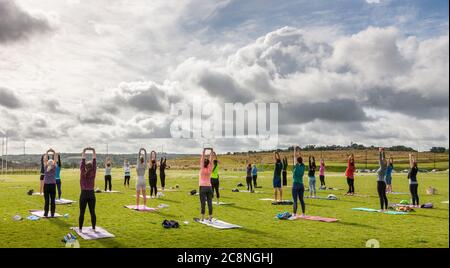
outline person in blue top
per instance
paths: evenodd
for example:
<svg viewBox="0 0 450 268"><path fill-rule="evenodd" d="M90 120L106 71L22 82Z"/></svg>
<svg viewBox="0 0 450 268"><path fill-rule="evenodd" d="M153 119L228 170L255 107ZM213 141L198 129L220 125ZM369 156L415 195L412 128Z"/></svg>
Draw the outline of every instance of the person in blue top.
<svg viewBox="0 0 450 268"><path fill-rule="evenodd" d="M282 198L282 187L281 183L282 183L281 179L282 167L283 165L280 157L279 152L275 152L274 155L275 164L274 171L273 181L274 195L274 201L277 202L278 200L277 195L279 191L280 194L280 203L283 199Z"/></svg>
<svg viewBox="0 0 450 268"><path fill-rule="evenodd" d="M393 157L390 157L389 160L386 172L386 183L387 187L386 192L388 193L392 193L392 175L394 167L394 161Z"/></svg>
<svg viewBox="0 0 450 268"><path fill-rule="evenodd" d="M55 176L57 189L58 193L58 200L62 199L61 198L62 191L61 190L61 172L62 164L60 154L57 155L56 168L56 172Z"/></svg>
<svg viewBox="0 0 450 268"><path fill-rule="evenodd" d="M305 170L305 165L303 164L303 160L298 151L297 153L297 148L295 148L294 151L294 162L296 163L293 168L293 184L292 188L293 206L293 216L296 217L297 215L297 208L298 210L297 200L299 200L301 205L302 213L301 217L305 216L305 211L304 192L305 190L303 182L303 178Z"/></svg>
<svg viewBox="0 0 450 268"><path fill-rule="evenodd" d="M254 188L257 188L257 175L258 171L255 163L252 168L252 172L251 170L253 183Z"/></svg>

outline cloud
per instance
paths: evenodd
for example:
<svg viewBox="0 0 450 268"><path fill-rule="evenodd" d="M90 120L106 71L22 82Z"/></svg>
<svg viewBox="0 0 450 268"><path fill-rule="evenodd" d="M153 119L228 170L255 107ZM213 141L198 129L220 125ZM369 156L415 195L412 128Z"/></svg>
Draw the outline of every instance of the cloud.
<svg viewBox="0 0 450 268"><path fill-rule="evenodd" d="M45 109L48 109L49 112L59 114L70 114L65 108L61 107L61 106L60 102L56 99L51 99L47 100L44 100L43 102L45 106Z"/></svg>
<svg viewBox="0 0 450 268"><path fill-rule="evenodd" d="M377 4L381 3L381 0L364 0L369 4Z"/></svg>
<svg viewBox="0 0 450 268"><path fill-rule="evenodd" d="M50 23L45 17L31 14L25 11L20 7L16 3L14 0L0 0L0 44L3 43L18 42L16 41L27 40L31 36L35 34L42 34L48 32L52 30Z"/></svg>
<svg viewBox="0 0 450 268"><path fill-rule="evenodd" d="M22 103L18 96L10 89L4 87L0 87L0 106L3 106L7 108L13 109L17 109L21 107L22 105Z"/></svg>
<svg viewBox="0 0 450 268"><path fill-rule="evenodd" d="M298 124L307 123L316 120L320 120L330 122L361 122L369 120L369 119L364 110L356 101L349 99L331 99L325 102L310 102L292 103L285 104L280 107L281 112L279 116L280 123L285 124Z"/></svg>
<svg viewBox="0 0 450 268"><path fill-rule="evenodd" d="M80 115L77 117L79 122L83 124L92 125L106 125L110 126L115 125L115 123L114 119L109 116L105 115L98 114L92 113L88 113L86 114Z"/></svg>

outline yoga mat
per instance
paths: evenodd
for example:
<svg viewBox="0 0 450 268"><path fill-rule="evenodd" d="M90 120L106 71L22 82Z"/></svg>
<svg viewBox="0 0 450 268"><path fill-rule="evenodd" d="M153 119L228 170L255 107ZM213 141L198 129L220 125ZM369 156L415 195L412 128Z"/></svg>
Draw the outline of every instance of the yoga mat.
<svg viewBox="0 0 450 268"><path fill-rule="evenodd" d="M111 238L115 237L114 235L108 232L101 227L97 226L96 227L96 231L94 232L92 228L93 227L83 227L83 232L80 232L78 227L71 227L70 229L74 231L82 238L86 240L91 240L107 238Z"/></svg>
<svg viewBox="0 0 450 268"><path fill-rule="evenodd" d="M30 210L29 212L33 215L41 218L45 218L44 215L44 211L40 210ZM63 216L57 213L55 213L54 215L55 219L57 217L61 217ZM48 216L49 219L51 214L51 213L49 211Z"/></svg>
<svg viewBox="0 0 450 268"><path fill-rule="evenodd" d="M305 217L299 216L292 216L287 220L295 220L300 219L316 221L331 223L329 222L336 222L340 220L333 218L328 218L317 216L303 216Z"/></svg>
<svg viewBox="0 0 450 268"><path fill-rule="evenodd" d="M216 203L218 202L213 202L214 205L220 205L224 206L229 205L233 205L234 203L219 202L219 204Z"/></svg>
<svg viewBox="0 0 450 268"><path fill-rule="evenodd" d="M236 225L225 222L220 220L214 219L212 221L206 220L202 221L199 219L194 219L194 221L195 221L202 224L219 229L228 229L243 228L240 226Z"/></svg>
<svg viewBox="0 0 450 268"><path fill-rule="evenodd" d="M151 196L147 195L146 196L147 199L151 199ZM144 198L143 197L142 193L141 195L139 195L140 198ZM136 195L133 195L133 197L136 197Z"/></svg>
<svg viewBox="0 0 450 268"><path fill-rule="evenodd" d="M272 198L262 198L258 200L266 201L270 201L274 202L276 200ZM292 200L283 200L280 202L292 202Z"/></svg>
<svg viewBox="0 0 450 268"><path fill-rule="evenodd" d="M335 201L339 199L330 199L327 197L313 197L305 196L305 198L312 199L327 200Z"/></svg>
<svg viewBox="0 0 450 268"><path fill-rule="evenodd" d="M391 211L385 211L384 214L397 215L406 215L410 213L406 212L392 211Z"/></svg>
<svg viewBox="0 0 450 268"><path fill-rule="evenodd" d="M56 199L55 201L56 205L66 205L75 203L76 201L65 199Z"/></svg>
<svg viewBox="0 0 450 268"><path fill-rule="evenodd" d="M138 209L136 205L127 205L129 206L124 206L125 208L137 211L144 212L154 212L158 210L159 209L148 207L144 207L143 205L139 205L139 207Z"/></svg>
<svg viewBox="0 0 450 268"><path fill-rule="evenodd" d="M167 188L163 190L158 188L158 191L165 192L176 192L180 191L176 189L169 189L171 188L167 189Z"/></svg>
<svg viewBox="0 0 450 268"><path fill-rule="evenodd" d="M272 202L272 205L293 205L293 201L289 200L287 201L283 201L279 202L281 201L276 202Z"/></svg>
<svg viewBox="0 0 450 268"><path fill-rule="evenodd" d="M35 192L31 195L36 196L42 196L45 194L42 193L41 195L39 192Z"/></svg>
<svg viewBox="0 0 450 268"><path fill-rule="evenodd" d="M397 192L391 192L393 193L388 193L386 194L400 195L409 195L409 193Z"/></svg>
<svg viewBox="0 0 450 268"><path fill-rule="evenodd" d="M109 193L107 194L112 193L120 193L120 191L113 191L115 190L111 191L103 191L103 190L99 192L95 192L98 193Z"/></svg>
<svg viewBox="0 0 450 268"><path fill-rule="evenodd" d="M358 211L373 212L379 212L379 210L367 208L352 208L352 210Z"/></svg>
<svg viewBox="0 0 450 268"><path fill-rule="evenodd" d="M353 208L351 209L357 211L374 212L380 212L380 210L373 209L367 208ZM385 213L383 214L396 215L405 215L410 214L406 212L390 211L386 211L382 213Z"/></svg>
<svg viewBox="0 0 450 268"><path fill-rule="evenodd" d="M251 193L251 191L247 190L239 190L239 192L244 193ZM258 194L261 193L265 193L261 191L255 191L253 192Z"/></svg>

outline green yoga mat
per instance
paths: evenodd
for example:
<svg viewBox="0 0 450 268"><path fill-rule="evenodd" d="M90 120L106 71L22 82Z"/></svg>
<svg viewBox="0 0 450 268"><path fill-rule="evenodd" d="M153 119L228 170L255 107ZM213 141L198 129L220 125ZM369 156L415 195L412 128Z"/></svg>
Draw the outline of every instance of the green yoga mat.
<svg viewBox="0 0 450 268"><path fill-rule="evenodd" d="M379 210L368 208L353 208L351 209L357 211L374 212L380 212ZM383 212L384 214L395 215L405 215L409 214L407 212L391 211L387 211Z"/></svg>

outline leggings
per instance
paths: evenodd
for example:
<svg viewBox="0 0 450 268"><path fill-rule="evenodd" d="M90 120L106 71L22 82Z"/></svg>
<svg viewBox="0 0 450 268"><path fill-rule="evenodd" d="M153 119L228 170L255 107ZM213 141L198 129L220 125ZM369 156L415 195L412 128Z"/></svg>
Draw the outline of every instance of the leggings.
<svg viewBox="0 0 450 268"><path fill-rule="evenodd" d="M111 175L105 175L105 191L107 191L108 187L110 192L112 189L112 179Z"/></svg>
<svg viewBox="0 0 450 268"><path fill-rule="evenodd" d="M249 191L253 191L252 181L252 177L248 176L246 177L247 189Z"/></svg>
<svg viewBox="0 0 450 268"><path fill-rule="evenodd" d="M320 179L321 187L325 187L325 176L324 175L320 175L319 177Z"/></svg>
<svg viewBox="0 0 450 268"><path fill-rule="evenodd" d="M296 214L297 214L298 205L297 204L297 198L300 202L303 215L305 212L304 192L304 185L302 184L298 184L294 183L292 189L293 203L294 201L293 208L293 213Z"/></svg>
<svg viewBox="0 0 450 268"><path fill-rule="evenodd" d="M252 177L253 181L253 185L255 189L257 186L257 175L253 175Z"/></svg>
<svg viewBox="0 0 450 268"><path fill-rule="evenodd" d="M130 176L125 176L124 179L124 186L129 186L130 180Z"/></svg>
<svg viewBox="0 0 450 268"><path fill-rule="evenodd" d="M381 210L389 208L388 207L388 201L386 193L386 183L383 181L377 181L377 187L378 195L380 200Z"/></svg>
<svg viewBox="0 0 450 268"><path fill-rule="evenodd" d="M153 192L156 197L157 193L157 179L149 179L150 189L150 196L153 196Z"/></svg>
<svg viewBox="0 0 450 268"><path fill-rule="evenodd" d="M215 179L211 178L211 183L213 191L213 197L214 195L214 191L216 194L216 198L220 199L219 186L219 179Z"/></svg>
<svg viewBox="0 0 450 268"><path fill-rule="evenodd" d="M316 181L315 177L309 177L309 189L310 195L316 195Z"/></svg>
<svg viewBox="0 0 450 268"><path fill-rule="evenodd" d="M205 214L205 210L206 202L208 205L208 210L209 216L211 216L213 212L212 198L213 196L213 190L211 186L200 186L199 190L199 194L201 206L201 215L203 215Z"/></svg>
<svg viewBox="0 0 450 268"><path fill-rule="evenodd" d="M354 191L354 179L352 179L348 177L347 178L347 183L349 187L349 189L347 193L354 193L355 189Z"/></svg>
<svg viewBox="0 0 450 268"><path fill-rule="evenodd" d="M94 190L82 190L80 196L80 206L79 225L79 229L82 230L83 225L84 221L84 217L85 211L87 206L89 206L89 210L91 218L92 228L95 229L96 225L96 216L95 211L96 199Z"/></svg>
<svg viewBox="0 0 450 268"><path fill-rule="evenodd" d="M61 180L59 179L60 180L56 180L56 183L58 195L58 199L61 199L62 192L61 189Z"/></svg>
<svg viewBox="0 0 450 268"><path fill-rule="evenodd" d="M287 186L287 171L283 170L282 173L282 184L283 186Z"/></svg>
<svg viewBox="0 0 450 268"><path fill-rule="evenodd" d="M51 213L51 217L54 217L55 212L56 208L55 197L56 199L56 184L44 184L44 197L45 201L44 208L44 216L47 217L48 215L49 209L49 205L50 207Z"/></svg>
<svg viewBox="0 0 450 268"><path fill-rule="evenodd" d="M161 173L160 175L161 185L162 188L165 188L165 173Z"/></svg>
<svg viewBox="0 0 450 268"><path fill-rule="evenodd" d="M413 205L419 205L419 201L418 188L418 184L410 184L410 190L412 198L412 201Z"/></svg>

